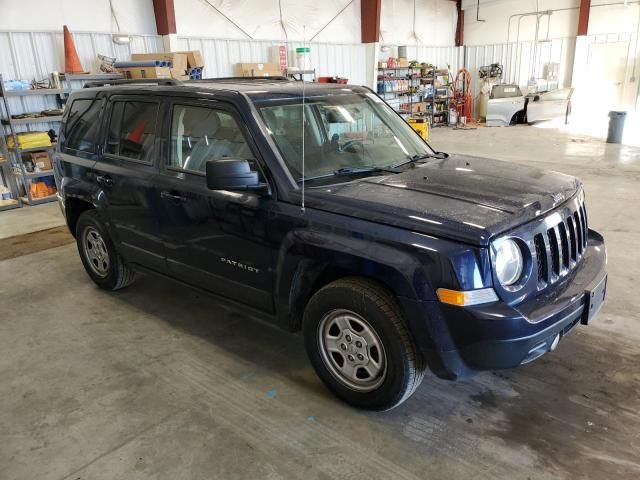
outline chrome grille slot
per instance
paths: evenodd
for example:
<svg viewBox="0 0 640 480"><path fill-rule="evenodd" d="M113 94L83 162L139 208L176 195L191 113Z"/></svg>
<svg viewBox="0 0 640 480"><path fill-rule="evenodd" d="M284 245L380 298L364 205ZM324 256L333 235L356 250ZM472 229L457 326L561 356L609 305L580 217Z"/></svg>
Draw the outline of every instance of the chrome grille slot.
<svg viewBox="0 0 640 480"><path fill-rule="evenodd" d="M574 219L575 221L578 240L578 254L582 254L584 246L583 239L583 228L581 220L579 215L577 211L575 212L574 213Z"/></svg>
<svg viewBox="0 0 640 480"><path fill-rule="evenodd" d="M576 232L573 217L569 216L567 219L567 224L569 232L571 251L571 259L575 262L577 259L577 248L578 248Z"/></svg>
<svg viewBox="0 0 640 480"><path fill-rule="evenodd" d="M548 225L545 230L539 231L534 236L534 241L537 269L538 291L556 282L578 265L587 246L588 237L586 219L586 209L584 205L575 205L570 211L564 210L558 222L549 229Z"/></svg>
<svg viewBox="0 0 640 480"><path fill-rule="evenodd" d="M567 230L564 223L560 223L558 226L558 231L560 238L561 264L564 269L569 269L570 262L569 253L569 241L568 237Z"/></svg>
<svg viewBox="0 0 640 480"><path fill-rule="evenodd" d="M559 246L555 228L550 228L552 229L547 230L547 235L549 242L549 248L551 256L551 268L553 272L556 276L559 275L560 271Z"/></svg>
<svg viewBox="0 0 640 480"><path fill-rule="evenodd" d="M586 249L588 234L587 219L585 207L583 203L580 207L581 218L582 222L583 230L583 244Z"/></svg>
<svg viewBox="0 0 640 480"><path fill-rule="evenodd" d="M547 257L544 239L542 234L536 234L534 238L535 250L537 262L538 276L538 284L549 281L548 280Z"/></svg>

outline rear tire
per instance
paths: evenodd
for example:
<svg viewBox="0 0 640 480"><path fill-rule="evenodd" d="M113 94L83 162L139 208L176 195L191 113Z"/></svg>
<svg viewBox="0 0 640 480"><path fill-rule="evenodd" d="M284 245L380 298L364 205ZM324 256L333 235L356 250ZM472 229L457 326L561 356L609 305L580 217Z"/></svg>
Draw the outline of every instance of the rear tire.
<svg viewBox="0 0 640 480"><path fill-rule="evenodd" d="M108 290L116 290L126 287L134 281L136 272L126 265L122 258L117 252L100 216L96 210L89 210L82 213L78 220L76 227L76 241L81 260L87 272L93 281L101 288Z"/></svg>
<svg viewBox="0 0 640 480"><path fill-rule="evenodd" d="M335 281L319 290L310 300L305 310L303 324L306 350L313 366L320 378L333 393L346 402L358 408L382 411L394 408L409 398L422 381L425 371L424 360L417 350L394 297L389 291L371 280L357 277L350 277Z"/></svg>

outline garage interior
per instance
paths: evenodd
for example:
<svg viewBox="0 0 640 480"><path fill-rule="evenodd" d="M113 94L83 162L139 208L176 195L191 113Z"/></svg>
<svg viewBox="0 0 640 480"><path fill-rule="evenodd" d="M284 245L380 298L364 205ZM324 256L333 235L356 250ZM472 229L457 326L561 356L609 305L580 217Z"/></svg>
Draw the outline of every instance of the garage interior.
<svg viewBox="0 0 640 480"><path fill-rule="evenodd" d="M303 478L635 479L640 477L640 315L635 308L634 280L640 277L640 254L631 252L640 238L640 190L640 138L638 134L640 2L605 0L329 0L325 2L270 0L235 2L220 0L7 0L0 5L0 73L2 81L0 159L0 479ZM58 205L51 158L67 95L95 79L194 79L236 76L284 76L293 81L344 83L369 86L438 151L498 159L574 175L584 182L590 225L607 239L609 285L606 302L593 324L573 330L557 350L517 369L483 372L465 381L449 382L428 374L414 395L398 408L382 413L359 411L337 400L318 379L308 361L300 334L283 332L218 303L216 299L164 279L145 274L130 287L114 292L102 291L88 279ZM32 145L24 132L40 132Z"/></svg>

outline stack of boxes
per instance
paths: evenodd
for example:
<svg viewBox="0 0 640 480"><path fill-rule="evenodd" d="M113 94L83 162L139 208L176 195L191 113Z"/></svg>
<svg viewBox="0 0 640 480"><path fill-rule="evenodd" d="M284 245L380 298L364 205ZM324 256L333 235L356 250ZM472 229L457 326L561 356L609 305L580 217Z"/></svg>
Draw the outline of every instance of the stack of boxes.
<svg viewBox="0 0 640 480"><path fill-rule="evenodd" d="M167 52L136 54L131 54L131 62L126 62L126 66L119 67L119 71L127 78L132 79L164 79L173 78L179 80L185 80L201 78L204 65L203 57L199 51L187 51L185 52ZM149 66L149 63L155 62L163 65Z"/></svg>
<svg viewBox="0 0 640 480"><path fill-rule="evenodd" d="M282 72L280 69L279 65L271 63L238 63L236 66L236 76L245 77L259 77L282 76Z"/></svg>

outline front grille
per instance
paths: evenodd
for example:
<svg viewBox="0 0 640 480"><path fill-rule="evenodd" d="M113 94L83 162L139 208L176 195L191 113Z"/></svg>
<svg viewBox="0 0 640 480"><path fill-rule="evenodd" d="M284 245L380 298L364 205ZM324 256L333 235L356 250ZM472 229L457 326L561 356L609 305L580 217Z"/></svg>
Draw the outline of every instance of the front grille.
<svg viewBox="0 0 640 480"><path fill-rule="evenodd" d="M534 238L536 258L537 260L538 282L539 283L546 281L547 275L547 270L546 253L544 241L542 234L537 234Z"/></svg>
<svg viewBox="0 0 640 480"><path fill-rule="evenodd" d="M535 235L534 239L537 270L538 290L554 283L563 275L574 269L581 259L587 246L588 232L586 209L583 203L573 212L565 214L557 224L543 232Z"/></svg>

